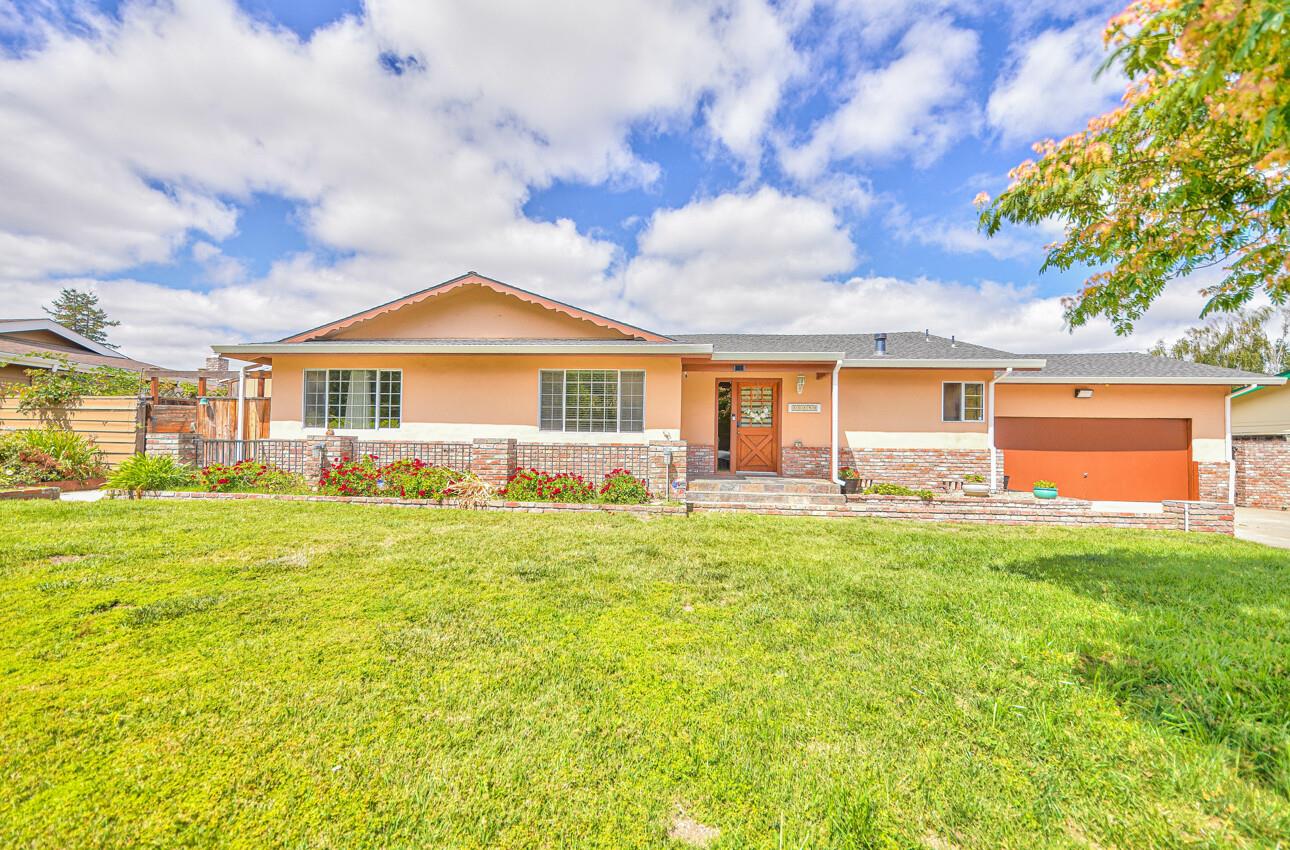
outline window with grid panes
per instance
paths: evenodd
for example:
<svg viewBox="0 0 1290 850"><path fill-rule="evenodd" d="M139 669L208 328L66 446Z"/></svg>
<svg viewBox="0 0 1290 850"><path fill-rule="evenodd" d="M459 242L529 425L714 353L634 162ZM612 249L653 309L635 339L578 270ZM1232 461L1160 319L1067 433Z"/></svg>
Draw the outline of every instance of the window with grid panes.
<svg viewBox="0 0 1290 850"><path fill-rule="evenodd" d="M539 384L539 427L543 430L574 432L644 432L645 374L638 370L541 370Z"/></svg>
<svg viewBox="0 0 1290 850"><path fill-rule="evenodd" d="M402 382L401 370L343 369L312 369L304 371L304 427L366 430L400 427L401 421Z"/></svg>

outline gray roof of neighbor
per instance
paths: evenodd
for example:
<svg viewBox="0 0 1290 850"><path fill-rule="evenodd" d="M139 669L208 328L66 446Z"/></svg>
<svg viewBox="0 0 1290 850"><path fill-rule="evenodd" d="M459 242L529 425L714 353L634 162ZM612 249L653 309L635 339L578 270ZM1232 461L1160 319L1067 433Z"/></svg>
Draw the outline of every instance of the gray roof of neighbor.
<svg viewBox="0 0 1290 850"><path fill-rule="evenodd" d="M870 359L875 357L874 333L864 334L680 334L672 336L677 342L711 344L716 352L810 352L843 351L848 359ZM1024 359L1021 355L921 332L895 332L887 334L886 357L893 359Z"/></svg>
<svg viewBox="0 0 1290 850"><path fill-rule="evenodd" d="M1230 379L1235 383L1245 383L1273 376L1135 352L1116 352L1112 353L1087 353L1033 354L1024 356L1044 359L1048 362L1043 369L1031 372L1017 372L1008 378L1009 382L1030 380L1039 381L1056 377L1089 378L1171 378L1175 379L1202 378Z"/></svg>

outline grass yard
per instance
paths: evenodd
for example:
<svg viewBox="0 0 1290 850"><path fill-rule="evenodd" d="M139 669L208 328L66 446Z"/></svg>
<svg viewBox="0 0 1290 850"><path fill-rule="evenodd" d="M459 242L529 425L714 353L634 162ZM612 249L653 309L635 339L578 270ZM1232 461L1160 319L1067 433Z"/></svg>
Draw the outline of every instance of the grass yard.
<svg viewBox="0 0 1290 850"><path fill-rule="evenodd" d="M711 848L1285 847L1290 836L1290 553L1216 537L754 517L651 518L419 511L331 504L99 502L0 505L0 847L685 847L667 835L679 817L720 831Z"/></svg>

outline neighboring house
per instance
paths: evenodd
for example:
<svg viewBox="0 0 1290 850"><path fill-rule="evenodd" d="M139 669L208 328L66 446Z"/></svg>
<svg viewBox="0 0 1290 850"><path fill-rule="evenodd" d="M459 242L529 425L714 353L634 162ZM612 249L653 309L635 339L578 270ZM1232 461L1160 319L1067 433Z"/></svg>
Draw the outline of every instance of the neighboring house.
<svg viewBox="0 0 1290 850"><path fill-rule="evenodd" d="M549 457L566 459L611 445L683 440L688 478L731 472L831 478L840 466L856 467L863 478L934 488L973 473L1026 490L1036 478L1054 479L1066 495L1105 499L1197 498L1227 502L1231 479L1227 406L1231 388L1285 379L1136 354L1058 355L1015 354L921 332L874 334L659 334L472 273L276 342L214 346L219 353L272 366L276 383L269 436L288 440L333 433L373 440L456 442L495 437L552 447Z"/></svg>
<svg viewBox="0 0 1290 850"><path fill-rule="evenodd" d="M101 366L107 366L137 371L157 368L149 364L131 359L110 347L93 341L49 319L0 319L0 383L29 383L30 379L26 373L29 368L55 368L63 357L73 369L90 369Z"/></svg>
<svg viewBox="0 0 1290 850"><path fill-rule="evenodd" d="M1237 468L1236 502L1241 506L1290 509L1290 385L1253 387L1236 392L1232 398L1232 428L1235 460ZM1290 378L1290 370L1279 377Z"/></svg>

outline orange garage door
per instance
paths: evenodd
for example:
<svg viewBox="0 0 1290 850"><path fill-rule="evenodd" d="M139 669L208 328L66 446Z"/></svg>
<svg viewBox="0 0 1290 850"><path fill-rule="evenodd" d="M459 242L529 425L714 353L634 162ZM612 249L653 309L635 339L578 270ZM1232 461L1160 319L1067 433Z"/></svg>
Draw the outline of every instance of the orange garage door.
<svg viewBox="0 0 1290 850"><path fill-rule="evenodd" d="M1035 480L1055 480L1062 496L1103 500L1152 501L1189 498L1191 490L1190 419L1111 419L1000 417L996 421L996 445L1003 451L1005 475L1009 476L1009 489L1027 491Z"/></svg>

